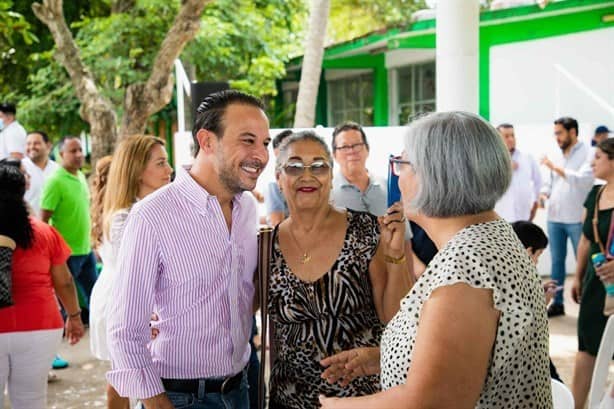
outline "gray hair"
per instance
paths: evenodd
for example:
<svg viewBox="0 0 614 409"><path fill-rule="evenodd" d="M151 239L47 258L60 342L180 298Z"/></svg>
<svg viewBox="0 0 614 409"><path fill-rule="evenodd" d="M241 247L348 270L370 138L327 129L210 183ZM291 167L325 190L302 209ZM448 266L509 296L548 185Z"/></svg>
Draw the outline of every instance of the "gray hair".
<svg viewBox="0 0 614 409"><path fill-rule="evenodd" d="M285 138L279 147L279 153L276 159L276 164L275 169L276 173L279 173L288 160L288 153L289 147L295 143L303 141L310 141L319 144L325 152L327 162L328 162L332 171L333 165L333 161L330 149L325 141L313 131L310 130L295 132Z"/></svg>
<svg viewBox="0 0 614 409"><path fill-rule="evenodd" d="M474 214L493 209L497 201L507 190L511 181L512 173L510 155L497 131L489 124L477 115L457 111L430 114L417 120L409 125L404 142L406 154L418 178L418 190L410 205L413 210L430 217L451 217Z"/></svg>

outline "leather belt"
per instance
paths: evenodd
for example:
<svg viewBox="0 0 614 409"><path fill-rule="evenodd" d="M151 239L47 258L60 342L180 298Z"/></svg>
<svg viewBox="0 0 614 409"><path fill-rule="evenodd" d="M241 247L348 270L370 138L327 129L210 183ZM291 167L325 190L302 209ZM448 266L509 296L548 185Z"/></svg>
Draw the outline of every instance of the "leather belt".
<svg viewBox="0 0 614 409"><path fill-rule="evenodd" d="M241 381L243 377L243 370L237 374L233 376L221 379L204 378L205 393L218 393L225 394L240 386ZM165 391L198 394L199 390L199 386L201 379L173 379L161 378Z"/></svg>

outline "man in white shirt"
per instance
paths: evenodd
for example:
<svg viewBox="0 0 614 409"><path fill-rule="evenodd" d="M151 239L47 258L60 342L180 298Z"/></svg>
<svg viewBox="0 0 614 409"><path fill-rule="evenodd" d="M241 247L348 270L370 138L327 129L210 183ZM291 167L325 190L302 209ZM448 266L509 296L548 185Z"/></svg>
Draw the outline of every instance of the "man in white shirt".
<svg viewBox="0 0 614 409"><path fill-rule="evenodd" d="M59 168L58 164L49 158L49 154L52 146L48 136L42 131L34 131L27 135L26 144L26 156L22 162L30 176L30 187L25 194L25 198L32 208L36 217L40 217L40 200L43 187L45 180Z"/></svg>
<svg viewBox="0 0 614 409"><path fill-rule="evenodd" d="M542 184L541 174L537 162L529 155L521 152L516 149L516 140L513 125L505 123L498 126L497 129L510 153L511 157L513 172L512 180L508 189L495 206L495 211L502 217L511 223L518 221L533 221L538 205L538 199Z"/></svg>
<svg viewBox="0 0 614 409"><path fill-rule="evenodd" d="M10 156L21 160L24 156L26 136L26 131L16 119L16 109L15 105L8 103L1 103L0 108L0 160Z"/></svg>
<svg viewBox="0 0 614 409"><path fill-rule="evenodd" d="M585 165L588 159L589 147L578 140L578 124L575 119L568 117L563 117L554 121L554 134L562 154L551 160L545 156L540 162L550 170L550 175L545 182L540 198L548 201L547 229L550 242L551 259L552 263L551 276L561 287L564 283L566 273L565 264L567 252L567 239L570 238L575 253L582 231L584 202L593 185L594 179L591 168ZM563 294L560 290L555 296L552 304L548 310L548 317L564 315Z"/></svg>

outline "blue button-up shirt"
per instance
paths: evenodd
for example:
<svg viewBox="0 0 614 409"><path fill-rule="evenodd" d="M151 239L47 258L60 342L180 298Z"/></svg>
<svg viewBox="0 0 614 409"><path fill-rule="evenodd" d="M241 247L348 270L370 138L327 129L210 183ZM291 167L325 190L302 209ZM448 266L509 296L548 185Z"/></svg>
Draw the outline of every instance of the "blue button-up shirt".
<svg viewBox="0 0 614 409"><path fill-rule="evenodd" d="M337 172L333 178L332 200L335 206L371 213L376 216L381 216L385 214L387 210L387 185L382 181L369 174L369 183L364 192L347 180L341 172ZM410 241L412 237L411 229L407 221L405 239Z"/></svg>

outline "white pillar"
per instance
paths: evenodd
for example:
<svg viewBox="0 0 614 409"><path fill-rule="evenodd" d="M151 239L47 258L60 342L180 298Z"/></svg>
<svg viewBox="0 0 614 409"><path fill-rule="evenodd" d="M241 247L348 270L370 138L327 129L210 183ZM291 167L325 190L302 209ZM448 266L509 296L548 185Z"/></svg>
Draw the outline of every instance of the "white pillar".
<svg viewBox="0 0 614 409"><path fill-rule="evenodd" d="M478 113L479 99L479 0L439 0L437 3L436 22L436 91L437 111L459 110Z"/></svg>

